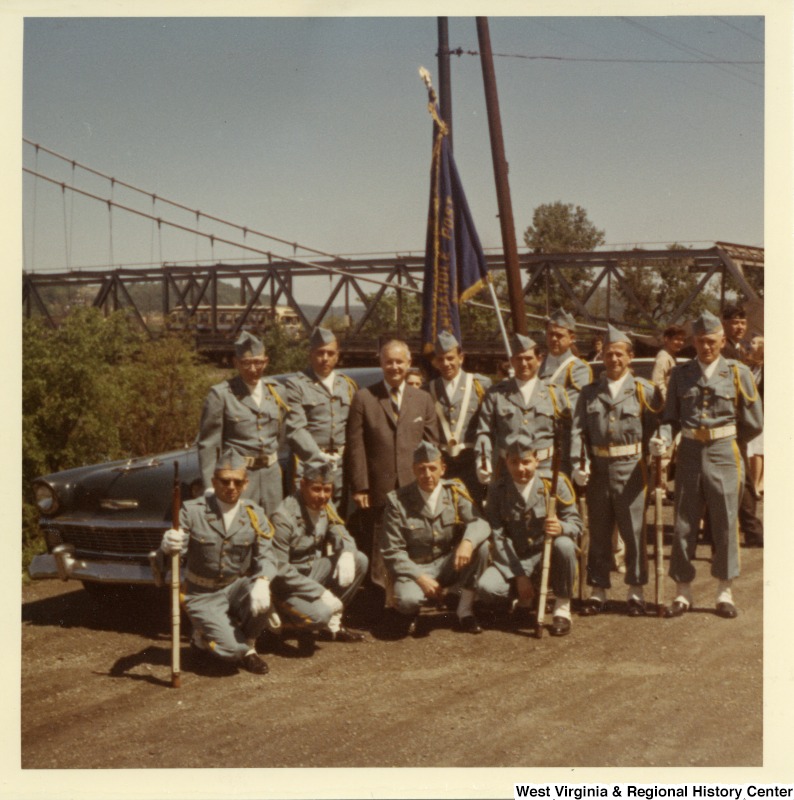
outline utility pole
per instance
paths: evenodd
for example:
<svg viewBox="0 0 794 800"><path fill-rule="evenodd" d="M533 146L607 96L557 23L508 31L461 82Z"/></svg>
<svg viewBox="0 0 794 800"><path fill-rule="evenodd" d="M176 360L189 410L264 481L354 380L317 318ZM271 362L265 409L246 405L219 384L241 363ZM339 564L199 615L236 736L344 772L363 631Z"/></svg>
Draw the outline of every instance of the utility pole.
<svg viewBox="0 0 794 800"><path fill-rule="evenodd" d="M452 125L452 105L450 71L449 43L448 38L448 17L438 17L438 54L437 52L439 75L439 97L441 117L448 127L448 141L450 152L453 152Z"/></svg>
<svg viewBox="0 0 794 800"><path fill-rule="evenodd" d="M527 334L527 330L523 294L508 178L508 167L505 155L496 83L487 17L477 17L476 21L490 135L500 222L506 268L513 329L516 333Z"/></svg>

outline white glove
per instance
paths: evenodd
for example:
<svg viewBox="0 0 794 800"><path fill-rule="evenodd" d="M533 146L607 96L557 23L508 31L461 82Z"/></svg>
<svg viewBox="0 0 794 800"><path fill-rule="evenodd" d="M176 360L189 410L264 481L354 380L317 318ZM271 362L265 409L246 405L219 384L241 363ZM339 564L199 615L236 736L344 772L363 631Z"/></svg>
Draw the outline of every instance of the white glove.
<svg viewBox="0 0 794 800"><path fill-rule="evenodd" d="M667 444L665 440L659 437L652 437L649 441L649 450L652 457L663 457L667 450Z"/></svg>
<svg viewBox="0 0 794 800"><path fill-rule="evenodd" d="M343 607L341 600L328 590L325 590L319 599L325 605L330 609L332 614L342 611Z"/></svg>
<svg viewBox="0 0 794 800"><path fill-rule="evenodd" d="M576 485L580 487L584 487L588 484L590 474L589 465L586 465L585 469L583 470L578 467L574 467L572 474L573 479Z"/></svg>
<svg viewBox="0 0 794 800"><path fill-rule="evenodd" d="M169 555L179 554L187 544L189 538L189 534L179 529L170 528L164 534L160 547L163 552Z"/></svg>
<svg viewBox="0 0 794 800"><path fill-rule="evenodd" d="M351 551L344 551L340 555L335 568L333 577L335 578L340 587L344 588L350 586L354 579L355 575L355 565L354 556Z"/></svg>
<svg viewBox="0 0 794 800"><path fill-rule="evenodd" d="M252 614L256 616L266 611L270 607L271 601L269 582L268 578L257 578L254 582L250 592L250 604Z"/></svg>
<svg viewBox="0 0 794 800"><path fill-rule="evenodd" d="M487 457L484 470L480 461L477 470L477 477L480 483L485 485L491 482L493 475L491 460Z"/></svg>
<svg viewBox="0 0 794 800"><path fill-rule="evenodd" d="M210 487L204 490L204 497L207 498L211 497L215 495L215 489L212 487Z"/></svg>

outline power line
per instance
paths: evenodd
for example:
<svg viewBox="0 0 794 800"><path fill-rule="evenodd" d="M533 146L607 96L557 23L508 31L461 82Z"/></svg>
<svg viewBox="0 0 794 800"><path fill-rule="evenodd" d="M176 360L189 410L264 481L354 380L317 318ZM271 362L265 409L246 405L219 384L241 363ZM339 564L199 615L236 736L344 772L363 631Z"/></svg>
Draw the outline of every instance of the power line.
<svg viewBox="0 0 794 800"><path fill-rule="evenodd" d="M697 59L661 59L580 57L566 56L514 54L502 53L493 53L494 57L521 59L530 60L548 60L568 62L632 63L667 64L725 65L764 65L764 60ZM481 56L480 51L468 50L459 47L448 51L450 55L460 56L464 55Z"/></svg>

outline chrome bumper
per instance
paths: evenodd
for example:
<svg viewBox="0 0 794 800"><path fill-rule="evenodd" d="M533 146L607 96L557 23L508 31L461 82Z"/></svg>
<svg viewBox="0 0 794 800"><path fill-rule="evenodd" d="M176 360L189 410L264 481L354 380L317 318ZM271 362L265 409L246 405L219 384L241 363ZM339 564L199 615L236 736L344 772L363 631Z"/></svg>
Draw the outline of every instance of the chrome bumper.
<svg viewBox="0 0 794 800"><path fill-rule="evenodd" d="M65 581L69 579L108 584L156 585L151 566L131 563L74 559L74 548L70 545L58 545L51 554L37 555L31 562L28 571L32 579L50 579L59 578Z"/></svg>

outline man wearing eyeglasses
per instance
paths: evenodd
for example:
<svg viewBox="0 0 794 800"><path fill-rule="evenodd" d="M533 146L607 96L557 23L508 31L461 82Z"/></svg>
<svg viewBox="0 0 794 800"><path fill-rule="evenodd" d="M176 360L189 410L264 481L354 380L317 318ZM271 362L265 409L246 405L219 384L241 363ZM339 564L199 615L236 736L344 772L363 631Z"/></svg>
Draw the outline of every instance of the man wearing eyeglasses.
<svg viewBox="0 0 794 800"><path fill-rule="evenodd" d="M191 649L256 674L268 673L268 665L256 652L255 642L271 620L274 626L278 619L269 615L271 605L270 582L276 576L278 568L277 555L272 545L273 528L260 506L241 498L248 483L244 457L228 449L216 462L212 478L214 493L185 502L180 512L180 526L165 532L160 549L164 555L185 554L184 583L184 606L193 627Z"/></svg>
<svg viewBox="0 0 794 800"><path fill-rule="evenodd" d="M236 342L234 363L239 375L212 387L205 401L201 417L198 444L199 463L205 488L211 494L213 484L212 480L218 453L229 448L241 456L247 469L248 481L242 497L252 500L263 508L268 515L273 513L283 497L282 473L278 460L278 442L286 421L287 405L279 393L278 384L274 379L262 376L269 362L263 343L245 331Z"/></svg>

